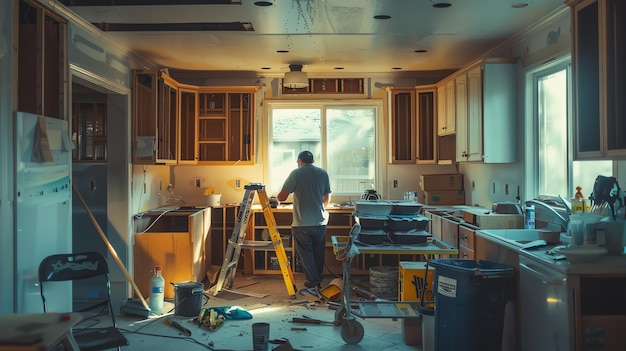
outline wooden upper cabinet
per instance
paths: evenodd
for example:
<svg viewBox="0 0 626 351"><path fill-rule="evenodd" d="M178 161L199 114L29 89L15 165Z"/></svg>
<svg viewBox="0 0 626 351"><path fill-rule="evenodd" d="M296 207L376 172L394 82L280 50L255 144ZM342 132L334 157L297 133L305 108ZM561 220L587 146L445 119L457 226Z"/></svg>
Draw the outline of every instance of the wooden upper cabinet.
<svg viewBox="0 0 626 351"><path fill-rule="evenodd" d="M626 159L626 139L623 134L626 129L626 106L623 102L626 90L626 23L623 19L626 15L626 3L622 0L570 0L573 27L572 44L573 79L574 85L574 158L578 160L587 159Z"/></svg>
<svg viewBox="0 0 626 351"><path fill-rule="evenodd" d="M198 145L198 163L227 164L254 164L254 98L258 87L200 87L198 96L199 102L197 147Z"/></svg>
<svg viewBox="0 0 626 351"><path fill-rule="evenodd" d="M254 164L254 100L258 86L234 87L218 87L198 86L180 83L162 72L134 70L133 81L134 115L135 122L134 127L134 159L136 163L181 164Z"/></svg>
<svg viewBox="0 0 626 351"><path fill-rule="evenodd" d="M391 162L396 164L407 163L414 164L416 159L416 148L415 144L416 128L416 106L415 97L416 93L414 88L408 88L406 89L390 89L388 93L391 106L391 116L390 120L391 124Z"/></svg>
<svg viewBox="0 0 626 351"><path fill-rule="evenodd" d="M457 162L472 161L488 163L511 163L517 161L517 135L516 126L517 122L516 95L516 62L511 59L496 59L482 60L456 76L457 83L457 127L456 136Z"/></svg>
<svg viewBox="0 0 626 351"><path fill-rule="evenodd" d="M391 106L391 116L390 120L391 128L391 153L390 157L391 163L399 164L432 163L437 163L436 110L436 86L419 86L417 87L388 89L388 95Z"/></svg>
<svg viewBox="0 0 626 351"><path fill-rule="evenodd" d="M17 57L14 61L17 71L17 90L16 99L18 111L26 112L60 119L64 119L67 114L65 102L68 89L67 83L67 24L65 20L40 5L35 1L20 0L18 4L19 8L15 31L18 35L17 44Z"/></svg>

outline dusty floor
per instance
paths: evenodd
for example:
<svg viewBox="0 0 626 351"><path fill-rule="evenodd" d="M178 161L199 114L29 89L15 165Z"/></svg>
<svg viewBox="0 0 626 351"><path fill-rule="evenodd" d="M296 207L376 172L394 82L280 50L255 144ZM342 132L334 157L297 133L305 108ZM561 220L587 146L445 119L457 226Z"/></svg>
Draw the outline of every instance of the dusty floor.
<svg viewBox="0 0 626 351"><path fill-rule="evenodd" d="M363 338L359 343L348 345L341 336L342 327L331 325L335 318L335 308L330 308L326 302L318 303L313 296L304 296L297 292L295 299L290 297L282 276L237 276L231 290L252 293L256 296L222 290L217 296L209 295L203 299L203 308L237 306L251 314L252 320L227 319L215 332L192 322L192 317L176 316L173 311L162 316L145 319L127 315L118 317L118 327L123 330L131 345L122 349L139 351L172 350L188 351L201 350L253 350L252 323L265 322L270 324L269 341L289 340L289 344L270 343L268 349L289 350L288 345L297 350L421 350L418 346L407 345L404 340L401 319L394 320L390 318L355 318L363 327ZM306 324L293 322L293 317L298 318L308 317L331 323L327 324ZM191 331L191 336L187 336L167 322L166 316L179 323ZM353 285L366 281L368 277L352 277ZM303 287L303 278L296 278L296 287ZM166 302L166 309L173 309L173 301Z"/></svg>

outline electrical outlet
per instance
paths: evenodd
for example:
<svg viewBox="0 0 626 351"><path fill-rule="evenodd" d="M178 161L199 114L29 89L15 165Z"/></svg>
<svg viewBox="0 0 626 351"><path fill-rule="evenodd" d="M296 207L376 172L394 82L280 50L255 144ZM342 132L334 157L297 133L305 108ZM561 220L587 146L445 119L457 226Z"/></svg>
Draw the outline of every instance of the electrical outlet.
<svg viewBox="0 0 626 351"><path fill-rule="evenodd" d="M240 179L236 179L235 182L235 186L236 188L240 188L241 187L241 183Z"/></svg>
<svg viewBox="0 0 626 351"><path fill-rule="evenodd" d="M193 180L195 180L195 186L196 188L200 188L201 186L201 179L198 177L197 177Z"/></svg>
<svg viewBox="0 0 626 351"><path fill-rule="evenodd" d="M393 180L393 187L396 188L398 187L398 180Z"/></svg>

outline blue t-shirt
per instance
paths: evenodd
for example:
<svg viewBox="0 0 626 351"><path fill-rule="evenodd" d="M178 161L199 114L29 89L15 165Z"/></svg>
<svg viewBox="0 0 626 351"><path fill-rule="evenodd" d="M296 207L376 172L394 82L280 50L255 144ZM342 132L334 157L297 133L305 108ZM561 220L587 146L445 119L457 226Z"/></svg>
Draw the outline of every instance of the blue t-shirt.
<svg viewBox="0 0 626 351"><path fill-rule="evenodd" d="M328 214L325 210L323 203L323 196L331 193L329 177L325 170L310 164L303 164L302 166L295 169L290 173L285 182L283 188L286 192L294 194L293 219L292 226L296 227L303 226L313 226L326 225L328 221Z"/></svg>

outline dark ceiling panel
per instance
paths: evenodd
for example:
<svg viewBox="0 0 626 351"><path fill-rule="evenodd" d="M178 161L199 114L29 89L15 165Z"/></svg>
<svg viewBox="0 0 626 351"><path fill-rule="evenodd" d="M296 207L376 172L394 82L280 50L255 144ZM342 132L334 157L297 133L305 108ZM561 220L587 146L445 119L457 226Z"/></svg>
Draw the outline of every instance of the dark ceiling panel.
<svg viewBox="0 0 626 351"><path fill-rule="evenodd" d="M241 4L241 0L178 0L174 1L170 0L60 0L59 2L68 7L89 6L133 6L166 5L208 5Z"/></svg>
<svg viewBox="0 0 626 351"><path fill-rule="evenodd" d="M255 31L250 22L230 22L228 23L93 23L93 25L106 32L150 32L159 31L163 32L170 31Z"/></svg>

